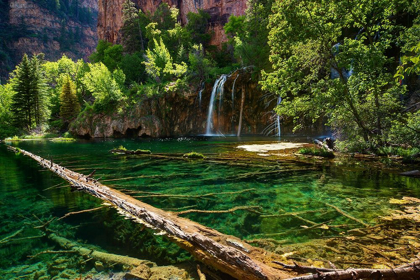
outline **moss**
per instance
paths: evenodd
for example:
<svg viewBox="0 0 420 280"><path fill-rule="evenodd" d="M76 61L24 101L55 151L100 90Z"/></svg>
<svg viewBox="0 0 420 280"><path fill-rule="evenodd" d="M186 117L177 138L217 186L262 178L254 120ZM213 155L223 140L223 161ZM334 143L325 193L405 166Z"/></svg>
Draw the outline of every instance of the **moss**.
<svg viewBox="0 0 420 280"><path fill-rule="evenodd" d="M151 154L151 151L150 150L146 150L138 149L133 152L136 154Z"/></svg>
<svg viewBox="0 0 420 280"><path fill-rule="evenodd" d="M127 149L122 145L119 146L119 147L114 150L118 150L127 151Z"/></svg>
<svg viewBox="0 0 420 280"><path fill-rule="evenodd" d="M60 138L54 138L49 141L56 142L73 142L77 140L73 138L58 137Z"/></svg>
<svg viewBox="0 0 420 280"><path fill-rule="evenodd" d="M206 157L203 154L195 152L189 152L191 153L187 153L182 156L184 157L194 159L203 159Z"/></svg>
<svg viewBox="0 0 420 280"><path fill-rule="evenodd" d="M314 148L303 148L299 150L298 153L304 155L308 155L324 157L329 158L333 158L335 157L333 152L328 151L324 149Z"/></svg>

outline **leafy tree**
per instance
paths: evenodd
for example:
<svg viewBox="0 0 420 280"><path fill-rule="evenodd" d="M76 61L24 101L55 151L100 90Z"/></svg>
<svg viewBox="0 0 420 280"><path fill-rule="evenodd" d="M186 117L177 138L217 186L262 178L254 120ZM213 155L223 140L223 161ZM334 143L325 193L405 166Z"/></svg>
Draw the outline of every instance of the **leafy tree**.
<svg viewBox="0 0 420 280"><path fill-rule="evenodd" d="M123 4L123 18L122 37L123 45L125 51L131 54L139 51L144 52L147 44L146 39L144 35L146 31L145 27L151 22L141 11L136 8L134 3L130 0L126 0Z"/></svg>
<svg viewBox="0 0 420 280"><path fill-rule="evenodd" d="M15 93L12 88L12 84L9 83L4 85L0 85L0 138L4 139L3 138L14 135L16 132L16 130L12 123L13 117L11 109L12 102L13 100L13 96Z"/></svg>
<svg viewBox="0 0 420 280"><path fill-rule="evenodd" d="M63 85L67 78L68 77L74 81L77 95L80 102L86 91L85 87L82 82L82 78L89 69L84 61L81 59L75 62L69 58L64 54L58 61L54 62L47 62L42 66L45 70L46 76L46 82L48 86L48 93L50 104L51 116L54 118L58 118L60 113L60 97L62 90Z"/></svg>
<svg viewBox="0 0 420 280"><path fill-rule="evenodd" d="M16 68L13 74L12 88L15 93L12 100L11 111L13 112L14 124L19 128L31 129L34 125L39 126L44 123L49 115L49 112L47 108L47 102L43 71L41 67L42 55L35 56L30 60L26 54L23 57L22 61Z"/></svg>
<svg viewBox="0 0 420 280"><path fill-rule="evenodd" d="M274 0L250 0L248 3L248 8L246 12L246 16L231 16L228 23L224 27L225 33L231 36L230 42L234 47L234 56L241 62L243 66L254 66L258 72L260 69L270 70L271 66L269 59L270 49L267 43L269 30L267 26L269 15L272 13L271 8L273 4Z"/></svg>
<svg viewBox="0 0 420 280"><path fill-rule="evenodd" d="M214 66L212 61L205 57L202 45L194 45L189 55L189 77L191 81L195 81L198 85L209 80L209 75L211 70Z"/></svg>
<svg viewBox="0 0 420 280"><path fill-rule="evenodd" d="M68 75L64 78L64 82L62 87L62 91L60 97L60 105L61 103L60 111L60 115L64 122L68 123L77 116L80 111L80 105L76 95L76 92L75 85L69 76Z"/></svg>
<svg viewBox="0 0 420 280"><path fill-rule="evenodd" d="M208 27L210 16L208 13L201 9L196 13L188 12L187 17L188 22L186 26L185 25L186 30L190 33L191 39L193 44L201 45L205 48L207 47L211 39L212 35L208 30Z"/></svg>
<svg viewBox="0 0 420 280"><path fill-rule="evenodd" d="M125 80L125 76L123 72L118 69L111 73L106 66L102 63L95 64L89 64L90 72L87 72L82 80L83 83L86 87L92 94L95 99L94 106L98 112L102 112L110 110L116 105L123 99L123 93L122 91Z"/></svg>
<svg viewBox="0 0 420 280"><path fill-rule="evenodd" d="M146 71L152 79L153 78L157 83L168 81L173 77L179 77L185 73L187 69L187 65L183 62L180 64L174 63L171 55L165 45L162 39L160 39L159 44L154 38L154 42L155 48L146 50L146 56L147 58L145 62L143 62L146 68Z"/></svg>
<svg viewBox="0 0 420 280"><path fill-rule="evenodd" d="M395 1L389 0L374 1L362 0L355 3L345 0L322 1L312 0L287 0L273 3L274 14L269 17L269 44L271 48L270 59L275 70L271 73L264 73L263 88L280 95L284 100L277 109L278 114L293 117L297 129L301 127L308 118L314 121L323 116L328 116L328 122L336 131L340 139L361 143L365 146L375 147L386 144L393 121L398 118L400 107L399 96L405 92L405 88L396 83L393 77L395 70L394 60L389 55L398 35L398 31L404 28L395 19L398 14L408 11L408 5L401 5Z"/></svg>

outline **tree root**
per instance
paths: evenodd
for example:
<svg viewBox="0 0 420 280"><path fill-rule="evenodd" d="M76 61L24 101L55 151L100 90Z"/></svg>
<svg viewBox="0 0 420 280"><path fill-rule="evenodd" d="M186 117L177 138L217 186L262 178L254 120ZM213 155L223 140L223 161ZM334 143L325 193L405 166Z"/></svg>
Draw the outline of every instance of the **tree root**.
<svg viewBox="0 0 420 280"><path fill-rule="evenodd" d="M58 254L73 253L77 253L77 251L73 250L63 250L57 251L49 250L45 250L47 251L43 251L38 253L34 255L28 256L31 260L32 259L44 254Z"/></svg>

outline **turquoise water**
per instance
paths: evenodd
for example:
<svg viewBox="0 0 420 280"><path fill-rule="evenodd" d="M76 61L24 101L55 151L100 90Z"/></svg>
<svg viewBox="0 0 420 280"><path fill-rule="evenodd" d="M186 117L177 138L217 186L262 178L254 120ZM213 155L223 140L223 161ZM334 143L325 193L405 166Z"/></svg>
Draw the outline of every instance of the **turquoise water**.
<svg viewBox="0 0 420 280"><path fill-rule="evenodd" d="M215 162L208 160L193 160L159 159L147 157L113 155L108 151L121 145L129 149L147 149L155 153L184 153L195 151L213 156L234 151L238 143L237 138L182 138L178 139L144 140L79 141L75 143L55 143L48 141L25 141L14 145L86 175L96 170L95 177L105 184L128 193L149 204L169 211L204 210L227 210L236 207L249 207L249 210L238 210L231 213L187 213L183 216L223 232L249 240L269 238L290 244L343 234L348 230L362 226L356 220L375 225L377 216L389 214L393 207L388 203L391 197L399 199L403 196L420 197L420 180L381 171L373 168L331 164L302 163L290 161L252 163L248 166L237 164L233 161ZM0 146L0 278L8 279L21 276L28 279L35 278L33 271L38 264L46 279L64 274L63 269L56 269L57 263L66 262L65 272L75 278L80 274L84 275L98 273L100 269L93 262L71 253L52 254L48 253L39 255L33 258L28 257L47 250L63 250L44 236L45 232L35 227L57 218L45 227L64 237L104 251L150 260L162 265L192 261L190 256L162 237L154 235L151 231L122 218L112 209L106 208L57 220L67 213L101 206L101 201L84 193L72 192L65 182L50 172L43 170L31 159L9 152L4 145ZM272 139L243 138L242 141L265 142ZM356 219L350 219L336 211L333 205ZM328 224L328 230L317 227L303 231L299 229ZM113 267L107 270L119 271L123 268ZM306 139L293 139L299 142ZM17 232L16 236L7 238Z"/></svg>

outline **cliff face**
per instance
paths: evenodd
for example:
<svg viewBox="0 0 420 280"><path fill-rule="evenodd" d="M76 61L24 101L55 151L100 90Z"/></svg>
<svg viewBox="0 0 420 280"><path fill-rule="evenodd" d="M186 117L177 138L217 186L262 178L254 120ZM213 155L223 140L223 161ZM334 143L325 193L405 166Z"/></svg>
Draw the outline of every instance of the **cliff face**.
<svg viewBox="0 0 420 280"><path fill-rule="evenodd" d="M58 59L64 53L68 56L75 59L80 58L87 58L95 48L97 43L97 34L96 25L98 9L97 6L97 0L69 0L59 1L58 4L51 5L56 1L44 0L40 1L30 0L10 0L3 3L0 33L0 51L4 56L2 71L0 76L5 77L21 59L24 53L32 54L41 52L45 54L46 59L51 60Z"/></svg>
<svg viewBox="0 0 420 280"><path fill-rule="evenodd" d="M123 114L79 116L79 119L74 122L71 128L72 132L79 136L88 138L95 137L103 138L114 137L139 137L143 136L162 137L205 134L208 119L211 96L213 85L208 83L201 96L200 92L166 94L162 97L145 98L134 107L125 109ZM256 82L250 82L251 74L245 71L238 71L227 77L224 87L224 94L217 93L214 99L210 134L237 134L240 121L240 116L242 96L244 97L241 134L259 134L271 123L275 121L272 114L266 113L272 110L275 103L267 104L267 98L263 98L264 93L258 90Z"/></svg>
<svg viewBox="0 0 420 280"><path fill-rule="evenodd" d="M202 9L211 15L209 26L209 30L214 33L210 44L219 45L227 39L223 29L224 24L228 21L230 15L244 15L246 8L246 0L132 0L143 12L149 12L153 13L162 2L166 3L172 7L179 8L182 25L187 23L187 14L190 12L198 13L198 9ZM99 0L98 31L98 35L99 39L106 40L113 43L121 43L120 30L122 26L122 5L125 0Z"/></svg>

